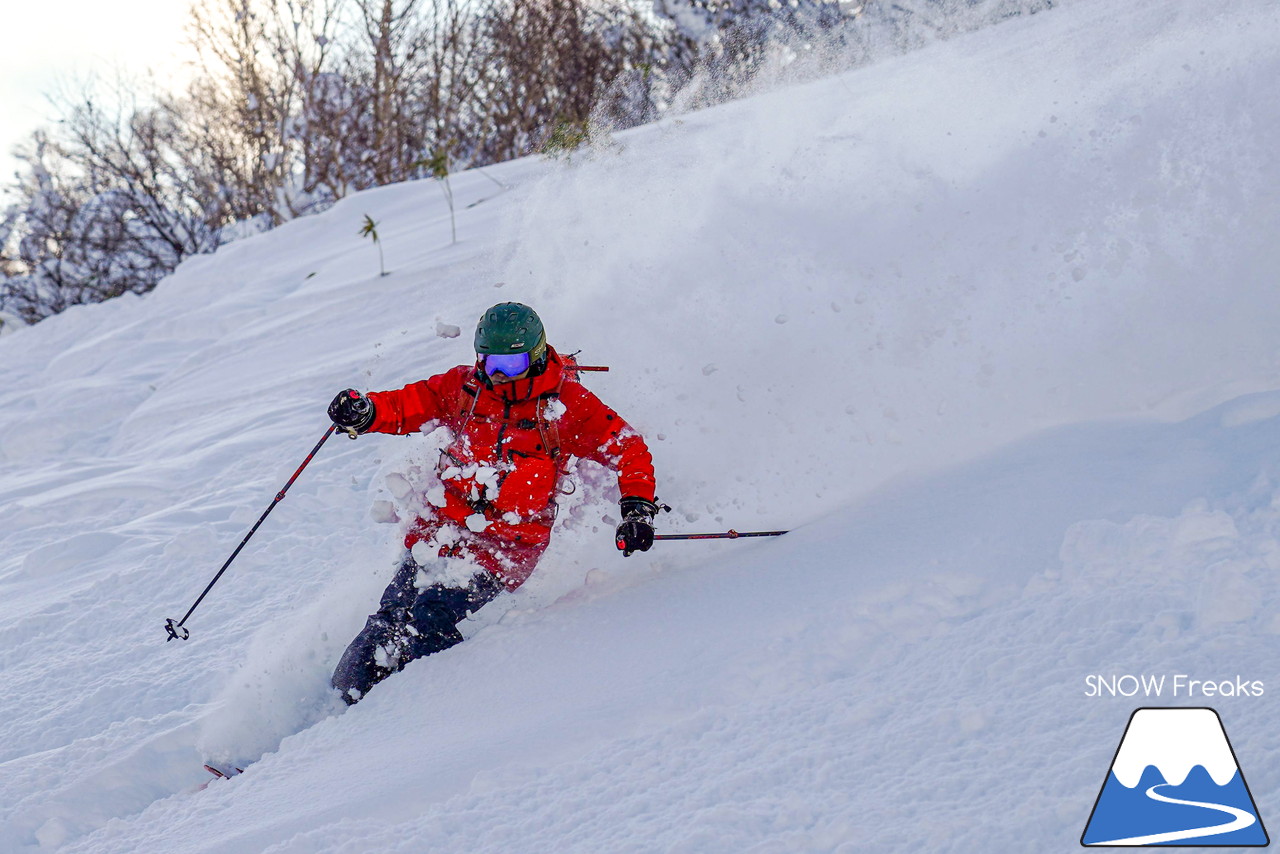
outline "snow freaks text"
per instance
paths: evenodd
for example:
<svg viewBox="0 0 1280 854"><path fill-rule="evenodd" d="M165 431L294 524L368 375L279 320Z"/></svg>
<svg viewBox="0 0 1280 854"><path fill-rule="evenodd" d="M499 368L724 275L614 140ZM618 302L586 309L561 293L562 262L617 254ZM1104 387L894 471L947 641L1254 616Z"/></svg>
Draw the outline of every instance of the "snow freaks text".
<svg viewBox="0 0 1280 854"><path fill-rule="evenodd" d="M1264 683L1259 680L1247 680L1241 676L1223 680L1197 679L1185 674L1162 675L1144 674L1136 675L1132 674L1114 675L1091 674L1085 677L1085 697L1123 697L1128 698L1139 696L1154 698L1166 697L1175 698L1262 697L1264 693Z"/></svg>

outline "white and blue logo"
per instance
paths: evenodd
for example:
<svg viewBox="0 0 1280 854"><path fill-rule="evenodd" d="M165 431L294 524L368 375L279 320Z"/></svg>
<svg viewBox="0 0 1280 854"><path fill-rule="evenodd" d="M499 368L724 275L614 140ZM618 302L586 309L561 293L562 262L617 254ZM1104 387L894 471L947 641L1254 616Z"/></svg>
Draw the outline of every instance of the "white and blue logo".
<svg viewBox="0 0 1280 854"><path fill-rule="evenodd" d="M1130 846L1263 847L1270 841L1217 712L1211 708L1138 708L1130 719L1080 842L1084 846Z"/></svg>

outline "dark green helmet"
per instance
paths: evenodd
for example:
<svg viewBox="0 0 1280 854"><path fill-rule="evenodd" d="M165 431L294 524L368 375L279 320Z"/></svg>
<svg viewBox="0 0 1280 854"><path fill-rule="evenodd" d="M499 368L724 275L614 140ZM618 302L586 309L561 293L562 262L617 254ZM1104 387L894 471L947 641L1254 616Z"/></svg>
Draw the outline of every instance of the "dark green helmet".
<svg viewBox="0 0 1280 854"><path fill-rule="evenodd" d="M477 326L475 336L475 349L478 355L529 353L531 363L538 364L545 361L546 337L543 325L538 315L532 308L517 302L508 302L493 306L484 313Z"/></svg>

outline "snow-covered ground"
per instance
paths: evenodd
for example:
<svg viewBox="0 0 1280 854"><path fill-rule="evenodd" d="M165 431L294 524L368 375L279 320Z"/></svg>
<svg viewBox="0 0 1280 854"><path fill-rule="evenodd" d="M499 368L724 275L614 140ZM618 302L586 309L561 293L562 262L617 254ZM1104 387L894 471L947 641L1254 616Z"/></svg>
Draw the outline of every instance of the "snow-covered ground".
<svg viewBox="0 0 1280 854"><path fill-rule="evenodd" d="M528 159L476 173L455 177L460 243L451 246L444 197L431 181L384 188L186 264L151 295L80 308L0 339L5 399L0 418L0 852L1024 852L1074 849L1131 711L1139 705L1212 705L1219 710L1264 820L1280 817L1280 729L1274 709L1280 648L1280 9L1270 0L1085 0L840 76L621 134L617 147L567 165ZM613 487L586 464L535 579L466 624L467 644L411 665L347 711L326 692L328 674L394 570L399 536L383 505L426 461L421 438L332 438L189 623L191 641L165 643L164 619L181 615L328 425L323 409L341 387L391 388L470 360L470 331L485 306L511 298L537 306L557 347L613 369L586 382L651 439L669 531L789 527L786 538L735 543L666 543L625 560L612 547ZM1263 696L1087 697L1086 676L1132 673L1264 682ZM244 775L197 792L203 757L253 763ZM379 278L376 248L356 235L365 213L377 220L391 275Z"/></svg>

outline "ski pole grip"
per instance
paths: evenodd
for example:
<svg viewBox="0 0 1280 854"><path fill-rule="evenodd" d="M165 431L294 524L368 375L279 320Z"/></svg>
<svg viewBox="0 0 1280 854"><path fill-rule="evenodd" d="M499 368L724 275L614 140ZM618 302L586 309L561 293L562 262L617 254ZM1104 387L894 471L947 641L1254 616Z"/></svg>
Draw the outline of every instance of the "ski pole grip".
<svg viewBox="0 0 1280 854"><path fill-rule="evenodd" d="M169 636L166 642L176 639L186 640L189 639L189 631L171 618L166 621L166 629Z"/></svg>

